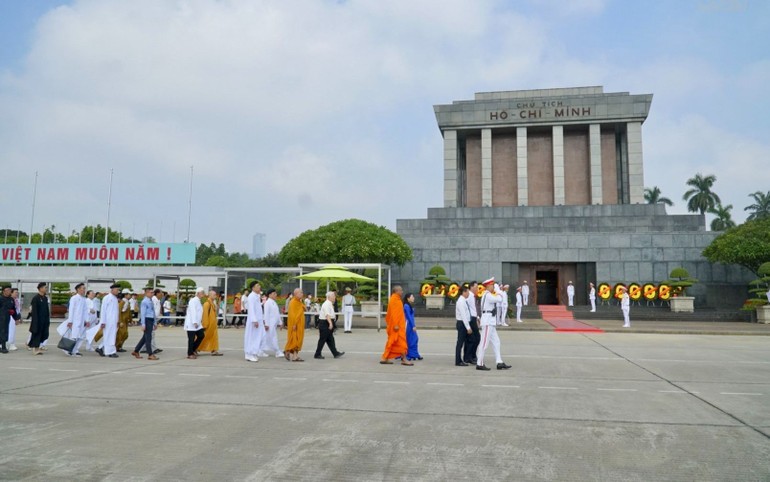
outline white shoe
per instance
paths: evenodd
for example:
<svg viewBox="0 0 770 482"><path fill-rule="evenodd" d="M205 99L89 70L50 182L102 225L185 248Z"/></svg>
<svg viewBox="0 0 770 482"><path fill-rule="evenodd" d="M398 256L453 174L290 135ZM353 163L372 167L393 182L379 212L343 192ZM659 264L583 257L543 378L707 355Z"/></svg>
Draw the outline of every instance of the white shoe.
<svg viewBox="0 0 770 482"><path fill-rule="evenodd" d="M268 355L266 353L262 352L257 354L257 357L268 357Z"/></svg>
<svg viewBox="0 0 770 482"><path fill-rule="evenodd" d="M18 348L15 344L11 344L8 346L8 350L10 351L14 351L18 350Z"/></svg>
<svg viewBox="0 0 770 482"><path fill-rule="evenodd" d="M281 358L285 356L283 352L279 351L280 352L276 352L275 357L277 358Z"/></svg>
<svg viewBox="0 0 770 482"><path fill-rule="evenodd" d="M626 328L630 328L630 324L625 324L621 327Z"/></svg>
<svg viewBox="0 0 770 482"><path fill-rule="evenodd" d="M589 312L593 313L597 311L595 310L590 310Z"/></svg>
<svg viewBox="0 0 770 482"><path fill-rule="evenodd" d="M517 323L522 323L522 320L517 320Z"/></svg>
<svg viewBox="0 0 770 482"><path fill-rule="evenodd" d="M504 322L503 324L502 322L502 326L509 327L507 326L511 326L509 324Z"/></svg>
<svg viewBox="0 0 770 482"><path fill-rule="evenodd" d="M255 357L245 357L246 361L253 362L258 362L258 359Z"/></svg>

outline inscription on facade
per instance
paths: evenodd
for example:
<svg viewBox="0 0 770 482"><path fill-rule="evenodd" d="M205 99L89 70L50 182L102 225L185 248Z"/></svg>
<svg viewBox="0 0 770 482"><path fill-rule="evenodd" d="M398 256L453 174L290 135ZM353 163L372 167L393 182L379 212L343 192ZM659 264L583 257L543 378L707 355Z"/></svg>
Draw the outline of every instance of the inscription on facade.
<svg viewBox="0 0 770 482"><path fill-rule="evenodd" d="M522 102L517 104L517 110L507 111L505 110L489 112L489 121L504 121L510 119L534 119L553 118L557 119L564 118L575 118L588 117L592 115L592 107L579 107L563 106L561 101L549 101L537 103L533 102L527 103Z"/></svg>

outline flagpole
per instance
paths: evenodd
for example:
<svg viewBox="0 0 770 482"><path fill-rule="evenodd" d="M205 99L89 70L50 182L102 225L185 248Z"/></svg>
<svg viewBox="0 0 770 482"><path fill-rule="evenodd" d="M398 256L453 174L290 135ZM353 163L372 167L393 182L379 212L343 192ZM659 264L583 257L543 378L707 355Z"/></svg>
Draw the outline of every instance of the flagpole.
<svg viewBox="0 0 770 482"><path fill-rule="evenodd" d="M190 166L190 185L189 190L188 213L188 219L187 234L187 238L185 242L190 243L191 214L192 204L192 196L193 178L194 166Z"/></svg>
<svg viewBox="0 0 770 482"><path fill-rule="evenodd" d="M28 241L31 245L32 241L32 235L33 231L34 221L36 202L36 196L38 177L38 171L35 171L35 177L33 191L32 209L30 225L30 230L28 238Z"/></svg>
<svg viewBox="0 0 770 482"><path fill-rule="evenodd" d="M107 220L105 230L105 238L104 243L107 244L108 242L108 238L110 218L111 200L111 195L114 169L110 169L110 179L108 193L107 216Z"/></svg>

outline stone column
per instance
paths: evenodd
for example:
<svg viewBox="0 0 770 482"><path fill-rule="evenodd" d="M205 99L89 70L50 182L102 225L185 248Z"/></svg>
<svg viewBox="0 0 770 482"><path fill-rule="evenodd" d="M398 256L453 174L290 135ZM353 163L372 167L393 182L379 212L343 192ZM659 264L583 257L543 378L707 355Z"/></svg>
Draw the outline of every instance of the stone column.
<svg viewBox="0 0 770 482"><path fill-rule="evenodd" d="M517 138L516 142L517 152L517 157L516 161L517 165L518 201L518 205L523 206L528 206L528 189L527 166L527 127L517 127L516 132Z"/></svg>
<svg viewBox="0 0 770 482"><path fill-rule="evenodd" d="M603 204L602 178L601 138L601 129L599 124L589 124L589 146L590 168L591 204Z"/></svg>
<svg viewBox="0 0 770 482"><path fill-rule="evenodd" d="M644 203L643 157L642 153L641 122L628 122L627 127L628 174L629 188L629 200L630 204L635 204Z"/></svg>
<svg viewBox="0 0 770 482"><path fill-rule="evenodd" d="M443 134L444 138L444 207L458 207L458 155L457 134L457 130L445 130Z"/></svg>
<svg viewBox="0 0 770 482"><path fill-rule="evenodd" d="M564 205L566 196L565 193L565 180L564 157L564 145L563 126L559 125L552 126L553 169L554 183L554 205Z"/></svg>
<svg viewBox="0 0 770 482"><path fill-rule="evenodd" d="M484 207L492 207L492 137L490 128L481 129L481 176L482 206Z"/></svg>

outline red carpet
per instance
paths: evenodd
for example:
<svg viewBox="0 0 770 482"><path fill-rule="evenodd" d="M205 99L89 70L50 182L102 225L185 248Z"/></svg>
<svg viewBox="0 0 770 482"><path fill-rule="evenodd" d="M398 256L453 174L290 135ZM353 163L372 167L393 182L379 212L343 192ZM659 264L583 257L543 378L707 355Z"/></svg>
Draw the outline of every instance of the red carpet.
<svg viewBox="0 0 770 482"><path fill-rule="evenodd" d="M555 332L588 333L605 333L601 329L580 321L575 320L572 312L568 310L565 306L559 305L537 305L542 315L543 320L552 325Z"/></svg>

